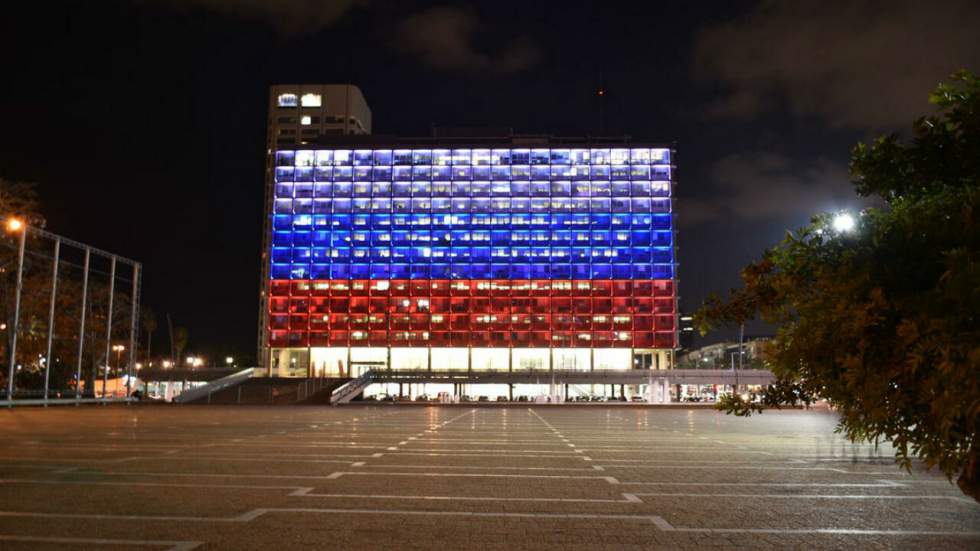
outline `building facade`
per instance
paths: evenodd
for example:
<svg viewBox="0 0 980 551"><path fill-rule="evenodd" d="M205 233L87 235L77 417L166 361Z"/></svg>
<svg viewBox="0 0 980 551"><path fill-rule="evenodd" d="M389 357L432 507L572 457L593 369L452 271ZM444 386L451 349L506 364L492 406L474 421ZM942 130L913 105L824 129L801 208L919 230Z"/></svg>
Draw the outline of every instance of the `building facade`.
<svg viewBox="0 0 980 551"><path fill-rule="evenodd" d="M267 128L267 147L271 150L316 141L322 136L353 135L371 134L372 118L371 111L360 89L351 84L308 84L304 85L277 85L270 88Z"/></svg>
<svg viewBox="0 0 980 551"><path fill-rule="evenodd" d="M675 277L671 199L673 150L627 143L575 145L547 138L525 148L516 137L489 144L458 141L404 140L341 145L322 144L276 150L270 236L266 340L270 350L268 368L277 375L348 375L357 363L395 369L596 369L665 368L677 343Z"/></svg>

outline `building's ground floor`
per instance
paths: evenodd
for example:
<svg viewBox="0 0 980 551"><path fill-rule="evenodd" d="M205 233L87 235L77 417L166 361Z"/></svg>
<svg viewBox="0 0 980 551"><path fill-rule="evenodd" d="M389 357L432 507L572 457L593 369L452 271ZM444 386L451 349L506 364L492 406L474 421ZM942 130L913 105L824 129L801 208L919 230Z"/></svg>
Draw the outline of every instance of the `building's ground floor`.
<svg viewBox="0 0 980 551"><path fill-rule="evenodd" d="M713 403L722 396L736 391L745 394L758 390L760 385L740 385L736 388L732 385L713 385L671 384L669 378L652 380L650 384L574 384L552 383L545 376L540 383L415 383L381 382L372 384L365 389L362 397L366 400L427 401L456 403L469 401L482 402L523 402L546 403L585 402L614 402L667 403L688 402Z"/></svg>
<svg viewBox="0 0 980 551"><path fill-rule="evenodd" d="M271 348L265 375L284 377L356 377L369 370L414 371L476 371L511 372L572 371L579 372L642 369L670 369L673 365L673 349L600 348L448 348L348 347L313 347L309 348Z"/></svg>

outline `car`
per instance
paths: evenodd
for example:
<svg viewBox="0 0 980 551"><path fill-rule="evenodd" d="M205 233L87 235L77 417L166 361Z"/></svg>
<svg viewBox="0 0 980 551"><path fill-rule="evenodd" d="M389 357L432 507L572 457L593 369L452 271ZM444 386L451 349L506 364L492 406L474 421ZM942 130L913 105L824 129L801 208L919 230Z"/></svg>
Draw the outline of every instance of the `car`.
<svg viewBox="0 0 980 551"><path fill-rule="evenodd" d="M507 396L499 395L498 395L496 399L497 402L504 402L509 401Z"/></svg>
<svg viewBox="0 0 980 551"><path fill-rule="evenodd" d="M647 401L645 397L637 395L635 395L631 397L630 401L633 402L645 402Z"/></svg>
<svg viewBox="0 0 980 551"><path fill-rule="evenodd" d="M415 401L420 402L426 402L430 401L429 397L425 394L421 394L421 395L416 396Z"/></svg>
<svg viewBox="0 0 980 551"><path fill-rule="evenodd" d="M489 402L489 397L484 395L482 395L478 397L478 401L481 402Z"/></svg>

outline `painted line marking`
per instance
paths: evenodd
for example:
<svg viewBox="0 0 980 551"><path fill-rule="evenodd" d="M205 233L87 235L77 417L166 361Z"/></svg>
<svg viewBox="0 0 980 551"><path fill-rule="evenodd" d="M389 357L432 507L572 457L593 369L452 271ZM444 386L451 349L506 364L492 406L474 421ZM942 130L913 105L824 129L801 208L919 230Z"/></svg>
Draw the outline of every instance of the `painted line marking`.
<svg viewBox="0 0 980 551"><path fill-rule="evenodd" d="M636 493L633 495L642 496L673 497L712 498L726 497L735 498L747 498L745 497L772 499L850 499L858 500L863 499L872 500L876 499L905 500L913 499L928 500L949 500L970 505L980 505L974 500L958 496L932 495L859 495L839 494L835 495L811 494L761 494L739 493Z"/></svg>
<svg viewBox="0 0 980 551"><path fill-rule="evenodd" d="M156 515L152 516L70 513L51 513L0 511L0 517L81 519L127 521L207 522L230 523L246 523L268 514L281 513L398 515L411 516L461 517L478 518L514 518L564 520L591 519L626 520L649 522L664 531L703 533L820 534L886 536L934 536L980 538L980 531L878 530L872 529L824 528L786 529L778 528L699 528L675 527L658 515L624 514L548 513L433 511L382 509L300 508L258 508L230 517L200 517Z"/></svg>
<svg viewBox="0 0 980 551"><path fill-rule="evenodd" d="M40 543L71 544L82 544L90 546L118 545L139 546L162 546L167 547L168 551L189 551L203 545L203 542L195 541L145 540L68 537L38 536L25 536L0 534L0 541Z"/></svg>
<svg viewBox="0 0 980 551"><path fill-rule="evenodd" d="M327 479L337 479L344 476L378 476L443 477L485 478L554 479L593 480L603 480L610 484L622 484L615 477L607 476L589 476L555 475L513 474L478 473L442 473L380 472L358 471L338 471L328 475Z"/></svg>
<svg viewBox="0 0 980 551"><path fill-rule="evenodd" d="M594 499L586 498L508 497L474 496L432 496L376 494L346 494L324 493L313 493L313 488L309 488L304 491L298 490L288 495L295 496L329 498L404 500L441 501L468 501L491 502L550 502L573 503L643 503L643 501L634 494L623 493L624 499Z"/></svg>

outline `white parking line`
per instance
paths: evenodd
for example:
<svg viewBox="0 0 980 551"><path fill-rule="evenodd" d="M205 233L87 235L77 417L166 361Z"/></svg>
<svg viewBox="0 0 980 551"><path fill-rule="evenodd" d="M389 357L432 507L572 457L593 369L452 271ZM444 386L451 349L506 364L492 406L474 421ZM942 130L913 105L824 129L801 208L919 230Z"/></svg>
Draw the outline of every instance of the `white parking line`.
<svg viewBox="0 0 980 551"><path fill-rule="evenodd" d="M578 520L583 519L604 520L627 520L649 522L662 531L699 533L798 534L864 535L873 536L931 536L980 538L980 531L950 531L826 528L787 529L779 528L723 528L675 527L659 515L629 514L548 513L441 511L378 509L302 508L256 508L236 516L226 517L203 517L152 515L126 515L67 513L49 513L0 511L0 517L82 519L124 521L146 521L246 523L268 514L283 513L287 514L308 513L313 514L390 515L481 518L505 518L551 520Z"/></svg>
<svg viewBox="0 0 980 551"><path fill-rule="evenodd" d="M966 504L972 506L980 506L976 501L964 497L940 495L892 495L838 494L834 495L828 494L764 494L742 493L635 493L636 496L675 497L696 498L752 498L775 499L832 499L855 500L874 500L878 499L889 500L947 500Z"/></svg>
<svg viewBox="0 0 980 551"><path fill-rule="evenodd" d="M624 499L561 498L543 497L503 497L481 496L450 496L375 494L348 494L326 493L313 493L313 488L309 488L305 492L296 491L288 495L293 496L332 498L365 499L400 500L443 501L467 501L490 502L547 502L570 503L643 503L637 494L623 493Z"/></svg>
<svg viewBox="0 0 980 551"><path fill-rule="evenodd" d="M0 541L35 543L74 544L80 544L90 546L123 545L130 546L158 546L167 547L168 551L189 551L201 546L204 542L191 541L149 540L119 539L64 537L58 537L46 536L42 537L32 536L4 535L0 534Z"/></svg>

